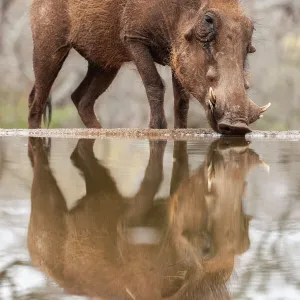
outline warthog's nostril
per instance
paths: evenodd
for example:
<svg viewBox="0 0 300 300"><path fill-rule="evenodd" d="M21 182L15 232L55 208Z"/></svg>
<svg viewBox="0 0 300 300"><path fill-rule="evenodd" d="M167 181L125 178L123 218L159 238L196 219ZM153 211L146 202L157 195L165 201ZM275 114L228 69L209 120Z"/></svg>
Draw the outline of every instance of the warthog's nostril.
<svg viewBox="0 0 300 300"><path fill-rule="evenodd" d="M250 129L247 125L247 124L239 122L240 123L230 124L226 122L220 122L218 125L219 132L222 134L227 135L244 135L252 131Z"/></svg>

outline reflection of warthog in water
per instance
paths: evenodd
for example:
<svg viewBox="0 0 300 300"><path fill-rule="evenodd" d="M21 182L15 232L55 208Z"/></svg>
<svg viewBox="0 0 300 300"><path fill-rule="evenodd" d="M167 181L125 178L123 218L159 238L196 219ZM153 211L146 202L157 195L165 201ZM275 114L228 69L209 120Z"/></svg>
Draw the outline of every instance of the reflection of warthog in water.
<svg viewBox="0 0 300 300"><path fill-rule="evenodd" d="M174 151L174 159L170 198L159 201L154 205L153 200L163 178L163 158L165 142L150 142L150 157L140 189L133 198L127 199L121 196L109 172L93 155L93 140L80 140L71 157L74 164L82 173L85 180L87 193L71 211L67 211L66 203L50 170L46 153L42 145L42 139L31 138L30 143L34 172L31 198L32 206L28 238L28 246L33 263L71 294L97 296L111 299L230 299L226 285L234 266L234 256L247 250L249 245L248 234L248 225L249 219L242 211L242 198L245 188L245 178L249 170L261 163L257 155L245 143L243 148L238 145L223 147L223 140L212 143L204 163L195 174L189 177L188 160L185 142L175 142Z"/></svg>
<svg viewBox="0 0 300 300"><path fill-rule="evenodd" d="M234 262L234 256L245 252L249 246L248 232L249 218L243 212L242 205L242 201L246 188L245 178L250 170L258 165L266 166L254 151L248 148L248 143L244 140L235 140L221 139L211 144L204 163L200 169L192 176L183 181L175 194L171 197L170 202L169 225L173 235L178 237L175 240L178 245L175 249L183 250L185 244L191 249L196 250L199 242L199 236L198 232L203 231L198 226L194 226L199 219L206 218L206 228L211 239L211 244L209 249L205 249L210 258L200 261L207 275L218 276L221 274L228 279L233 270ZM205 212L201 211L195 207L200 202L205 202ZM189 225L191 230L186 229Z"/></svg>
<svg viewBox="0 0 300 300"><path fill-rule="evenodd" d="M150 128L167 128L164 110L164 85L157 71L155 63L170 66L172 70L175 105L175 128L186 128L190 94L194 96L204 107L208 121L213 129L224 134L244 134L250 131L248 125L256 121L270 105L260 108L247 97L246 91L249 87L244 70L248 54L256 51L252 44L253 22L245 16L237 0L88 0L57 0L47 1L33 0L31 12L31 20L34 45L33 60L35 83L29 98L29 115L28 122L30 128L40 128L42 115L51 87L71 48L77 50L88 62L88 70L85 78L72 95L72 99L84 124L88 127L100 128L101 126L94 113L94 103L99 96L106 91L116 76L123 63L133 61L137 67L145 87L150 107Z"/></svg>

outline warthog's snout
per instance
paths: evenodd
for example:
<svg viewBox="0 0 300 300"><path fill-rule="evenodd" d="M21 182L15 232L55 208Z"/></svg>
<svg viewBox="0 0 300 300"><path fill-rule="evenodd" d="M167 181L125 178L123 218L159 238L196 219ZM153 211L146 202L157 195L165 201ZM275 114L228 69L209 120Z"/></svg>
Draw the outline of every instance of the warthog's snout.
<svg viewBox="0 0 300 300"><path fill-rule="evenodd" d="M246 123L240 122L239 122L232 124L227 121L225 121L221 120L218 124L218 129L221 134L228 135L244 135L250 132L251 132L251 130Z"/></svg>
<svg viewBox="0 0 300 300"><path fill-rule="evenodd" d="M207 94L206 103L207 117L212 128L219 133L226 135L243 135L252 132L248 125L263 117L263 113L267 111L271 105L270 103L262 107L260 107L248 98L245 98L245 91L241 90L238 94L233 96L229 94L226 95L226 90L219 89L216 94L212 87L210 87Z"/></svg>

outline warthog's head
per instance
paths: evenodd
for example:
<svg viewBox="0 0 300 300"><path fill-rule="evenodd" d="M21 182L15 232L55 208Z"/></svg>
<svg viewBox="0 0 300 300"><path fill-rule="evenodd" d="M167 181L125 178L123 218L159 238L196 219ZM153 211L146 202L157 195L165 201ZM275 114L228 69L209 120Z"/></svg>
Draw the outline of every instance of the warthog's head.
<svg viewBox="0 0 300 300"><path fill-rule="evenodd" d="M208 122L214 130L223 134L238 135L250 132L249 124L256 122L271 105L260 107L253 103L247 96L249 85L246 75L246 65L248 54L254 53L256 50L252 43L252 36L254 28L253 22L245 16L239 5L239 0L203 0L200 9L187 9L180 23L179 34L173 47L172 66L177 77L184 87L204 106Z"/></svg>

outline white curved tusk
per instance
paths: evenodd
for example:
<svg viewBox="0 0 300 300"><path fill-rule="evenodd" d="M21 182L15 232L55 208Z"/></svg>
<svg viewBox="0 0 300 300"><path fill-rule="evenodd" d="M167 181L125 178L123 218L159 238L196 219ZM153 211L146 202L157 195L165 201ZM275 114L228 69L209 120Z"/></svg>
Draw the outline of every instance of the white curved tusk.
<svg viewBox="0 0 300 300"><path fill-rule="evenodd" d="M209 90L210 98L210 99L213 105L216 105L216 101L217 99L215 95L212 87L211 86Z"/></svg>
<svg viewBox="0 0 300 300"><path fill-rule="evenodd" d="M269 175L270 172L270 166L264 162L262 160L261 163L262 167L266 170Z"/></svg>
<svg viewBox="0 0 300 300"><path fill-rule="evenodd" d="M209 105L212 112L214 111L214 106L210 99L207 101L209 101Z"/></svg>
<svg viewBox="0 0 300 300"><path fill-rule="evenodd" d="M210 193L212 188L213 178L214 180L214 175L213 166L211 162L208 167L208 176L207 174L208 178L208 183L207 181L208 187L208 192Z"/></svg>
<svg viewBox="0 0 300 300"><path fill-rule="evenodd" d="M261 109L261 113L264 113L265 112L270 108L271 104L272 103L268 103L268 104L260 108Z"/></svg>

